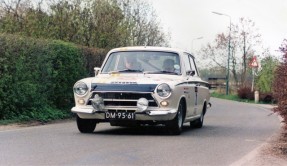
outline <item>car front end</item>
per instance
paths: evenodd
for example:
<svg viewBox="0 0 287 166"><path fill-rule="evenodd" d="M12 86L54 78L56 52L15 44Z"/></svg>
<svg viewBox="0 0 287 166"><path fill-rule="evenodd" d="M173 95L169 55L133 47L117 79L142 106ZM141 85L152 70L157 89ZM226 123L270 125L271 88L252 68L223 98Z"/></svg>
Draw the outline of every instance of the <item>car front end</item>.
<svg viewBox="0 0 287 166"><path fill-rule="evenodd" d="M119 75L113 76L113 75L84 79L77 82L74 86L74 90L76 106L72 108L72 112L77 113L79 117L87 119L95 119L99 121L104 121L108 122L112 120L131 120L140 121L143 123L146 121L165 121L173 119L177 112L177 105L175 100L177 97L176 93L172 95L174 86L172 86L176 81L170 78L166 78L166 81L171 82L171 86L163 81L164 79L158 82L157 77L152 78L149 76L141 74L143 78L138 79L140 74L129 74L128 78L124 75L120 76ZM131 79L130 82L126 79ZM141 82L135 80L142 80Z"/></svg>

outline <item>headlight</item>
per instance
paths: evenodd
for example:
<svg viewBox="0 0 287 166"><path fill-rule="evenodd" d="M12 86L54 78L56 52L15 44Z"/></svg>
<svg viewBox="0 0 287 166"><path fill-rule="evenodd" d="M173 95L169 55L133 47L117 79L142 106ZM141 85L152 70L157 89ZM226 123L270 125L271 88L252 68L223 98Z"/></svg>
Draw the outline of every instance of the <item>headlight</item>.
<svg viewBox="0 0 287 166"><path fill-rule="evenodd" d="M165 83L162 84L157 87L157 94L161 97L168 97L171 93L171 89L169 85Z"/></svg>
<svg viewBox="0 0 287 166"><path fill-rule="evenodd" d="M81 96L86 94L88 90L88 86L83 82L77 82L74 86L73 90L76 94Z"/></svg>

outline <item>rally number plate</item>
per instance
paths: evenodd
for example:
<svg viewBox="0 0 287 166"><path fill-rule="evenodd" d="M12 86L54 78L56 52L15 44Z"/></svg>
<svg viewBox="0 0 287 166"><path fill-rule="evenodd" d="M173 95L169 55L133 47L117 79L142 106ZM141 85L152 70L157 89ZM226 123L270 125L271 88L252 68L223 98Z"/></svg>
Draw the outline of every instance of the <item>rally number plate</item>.
<svg viewBox="0 0 287 166"><path fill-rule="evenodd" d="M119 111L109 111L105 113L105 119L114 119L129 120L134 120L135 118L135 114L133 112Z"/></svg>

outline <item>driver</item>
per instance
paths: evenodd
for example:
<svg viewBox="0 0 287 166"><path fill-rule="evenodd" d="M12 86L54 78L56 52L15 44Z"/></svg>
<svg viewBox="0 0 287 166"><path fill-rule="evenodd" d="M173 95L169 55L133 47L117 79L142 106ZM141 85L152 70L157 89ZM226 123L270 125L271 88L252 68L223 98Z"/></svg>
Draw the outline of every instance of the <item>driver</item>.
<svg viewBox="0 0 287 166"><path fill-rule="evenodd" d="M125 63L125 69L132 70L139 70L141 69L139 61L138 63L135 57L125 57L124 61Z"/></svg>

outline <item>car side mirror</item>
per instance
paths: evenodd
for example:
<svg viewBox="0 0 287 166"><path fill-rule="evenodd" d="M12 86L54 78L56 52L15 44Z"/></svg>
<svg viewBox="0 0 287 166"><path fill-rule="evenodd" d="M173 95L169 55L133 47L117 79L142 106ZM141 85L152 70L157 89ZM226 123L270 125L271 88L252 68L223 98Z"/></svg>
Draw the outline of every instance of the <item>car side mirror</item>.
<svg viewBox="0 0 287 166"><path fill-rule="evenodd" d="M195 71L194 70L190 70L186 72L188 74L186 75L193 76L195 75Z"/></svg>
<svg viewBox="0 0 287 166"><path fill-rule="evenodd" d="M94 68L95 76L97 76L98 75L101 68L97 67Z"/></svg>

